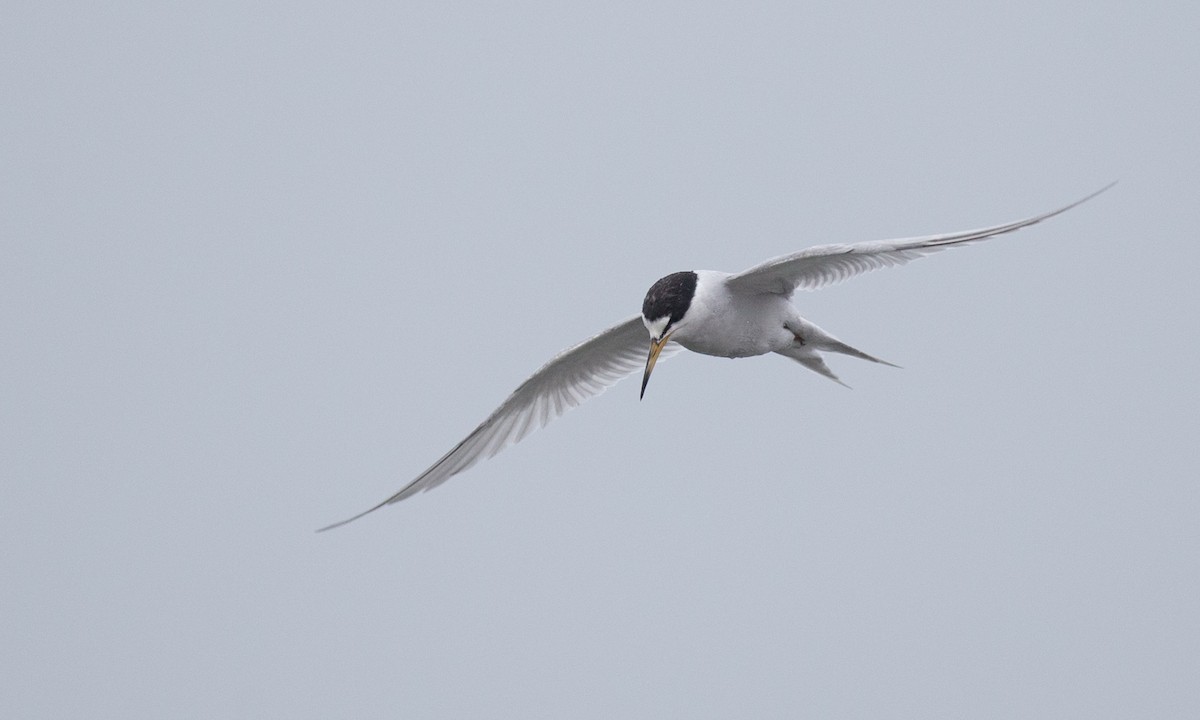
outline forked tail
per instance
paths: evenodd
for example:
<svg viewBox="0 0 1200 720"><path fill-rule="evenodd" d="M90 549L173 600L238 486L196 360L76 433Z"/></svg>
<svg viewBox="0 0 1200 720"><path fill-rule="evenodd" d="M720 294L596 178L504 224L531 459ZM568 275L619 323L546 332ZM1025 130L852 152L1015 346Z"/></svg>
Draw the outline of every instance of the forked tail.
<svg viewBox="0 0 1200 720"><path fill-rule="evenodd" d="M848 388L826 364L819 352L834 352L893 367L901 367L890 362L880 359L844 343L809 321L802 318L798 318L788 323L787 327L796 338L792 345L776 352Z"/></svg>

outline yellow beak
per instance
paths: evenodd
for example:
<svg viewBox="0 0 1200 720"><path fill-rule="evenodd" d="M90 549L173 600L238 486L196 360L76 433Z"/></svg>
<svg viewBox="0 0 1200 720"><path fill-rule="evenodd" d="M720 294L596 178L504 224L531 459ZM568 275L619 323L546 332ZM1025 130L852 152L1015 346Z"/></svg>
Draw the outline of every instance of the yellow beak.
<svg viewBox="0 0 1200 720"><path fill-rule="evenodd" d="M644 398L645 390L654 367L661 352L670 338L670 332L658 340L651 340L650 348L640 393L639 399Z"/></svg>

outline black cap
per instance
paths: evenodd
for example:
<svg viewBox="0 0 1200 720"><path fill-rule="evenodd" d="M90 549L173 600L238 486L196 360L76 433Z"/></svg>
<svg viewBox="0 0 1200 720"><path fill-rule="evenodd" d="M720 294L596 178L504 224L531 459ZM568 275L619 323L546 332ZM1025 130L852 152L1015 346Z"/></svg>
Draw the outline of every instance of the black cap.
<svg viewBox="0 0 1200 720"><path fill-rule="evenodd" d="M667 327L672 326L683 317L689 308L695 293L698 280L697 272L692 271L684 271L671 274L660 279L653 284L648 291L643 302L642 316L650 322L665 317L669 318Z"/></svg>

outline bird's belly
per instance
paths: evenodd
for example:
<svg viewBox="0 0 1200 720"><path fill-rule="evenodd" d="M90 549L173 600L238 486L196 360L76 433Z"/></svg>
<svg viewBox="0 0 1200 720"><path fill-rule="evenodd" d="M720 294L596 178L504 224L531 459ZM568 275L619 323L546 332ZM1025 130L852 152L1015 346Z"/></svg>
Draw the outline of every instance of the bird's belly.
<svg viewBox="0 0 1200 720"><path fill-rule="evenodd" d="M734 358L755 356L777 351L790 345L795 338L785 327L788 318L795 313L787 299L772 295L745 295L729 293L721 278L705 283L706 275L702 275L700 288L709 290L693 301L687 317L672 338L686 349L706 355Z"/></svg>
<svg viewBox="0 0 1200 720"><path fill-rule="evenodd" d="M704 333L694 333L684 337L674 339L685 348L691 351L712 356L735 358L757 356L772 352L790 344L794 336L781 326L764 327L753 322L723 324L708 327Z"/></svg>

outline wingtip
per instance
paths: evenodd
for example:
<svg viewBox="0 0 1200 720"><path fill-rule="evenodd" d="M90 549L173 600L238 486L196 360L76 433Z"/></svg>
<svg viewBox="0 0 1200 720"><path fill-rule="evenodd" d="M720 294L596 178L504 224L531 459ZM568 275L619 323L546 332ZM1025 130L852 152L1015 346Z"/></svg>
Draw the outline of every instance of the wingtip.
<svg viewBox="0 0 1200 720"><path fill-rule="evenodd" d="M377 505L346 519L334 523L315 530L315 533L321 533L343 526L361 518L375 511L392 502L391 498Z"/></svg>
<svg viewBox="0 0 1200 720"><path fill-rule="evenodd" d="M317 529L314 532L319 534L342 526L352 522L362 516L361 514Z"/></svg>
<svg viewBox="0 0 1200 720"><path fill-rule="evenodd" d="M1099 189L1082 198L1071 205L1070 205L1068 209L1079 205L1098 196L1115 186L1119 181L1119 179L1115 179L1110 182Z"/></svg>

